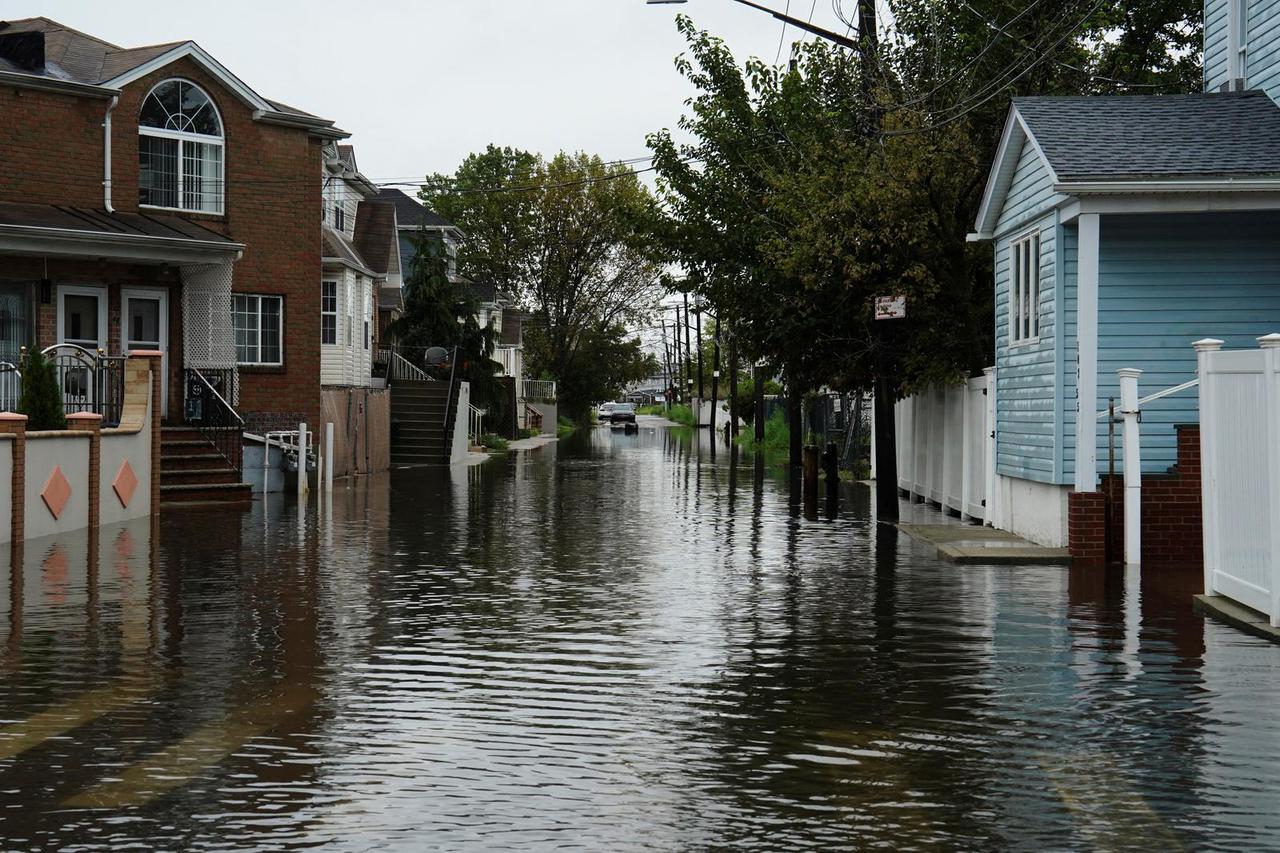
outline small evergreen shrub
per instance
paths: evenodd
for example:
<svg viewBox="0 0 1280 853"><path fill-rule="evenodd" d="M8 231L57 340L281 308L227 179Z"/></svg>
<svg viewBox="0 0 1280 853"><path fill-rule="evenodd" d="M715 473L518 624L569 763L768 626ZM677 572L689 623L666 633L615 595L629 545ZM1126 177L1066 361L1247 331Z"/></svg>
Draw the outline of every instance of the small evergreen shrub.
<svg viewBox="0 0 1280 853"><path fill-rule="evenodd" d="M61 430L66 428L65 410L54 363L46 359L39 351L33 350L28 356L22 372L22 392L19 404L19 412L28 416L27 427L28 431Z"/></svg>

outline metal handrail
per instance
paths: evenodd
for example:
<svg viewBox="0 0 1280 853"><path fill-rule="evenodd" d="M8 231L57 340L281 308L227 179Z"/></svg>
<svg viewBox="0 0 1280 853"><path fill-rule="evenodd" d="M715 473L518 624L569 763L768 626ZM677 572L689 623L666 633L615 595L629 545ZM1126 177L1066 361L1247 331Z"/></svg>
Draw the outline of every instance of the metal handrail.
<svg viewBox="0 0 1280 853"><path fill-rule="evenodd" d="M447 438L450 434L449 427L449 412L453 402L454 386L458 348L454 346L450 360L450 374L448 382L448 389L442 422L442 434L445 438L444 445L445 462L449 460L451 456L450 442Z"/></svg>
<svg viewBox="0 0 1280 853"><path fill-rule="evenodd" d="M414 381L430 381L430 377L420 368L401 356L394 349L391 353L389 375L394 374L395 379Z"/></svg>
<svg viewBox="0 0 1280 853"><path fill-rule="evenodd" d="M532 400L552 402L556 401L556 382L552 380L527 380L521 380L522 384L521 390L524 400Z"/></svg>
<svg viewBox="0 0 1280 853"><path fill-rule="evenodd" d="M208 399L216 404L206 408L202 405L197 415L189 406L187 419L240 476L243 472L243 438L244 420L198 368L186 368L186 374L197 381L200 396L208 395Z"/></svg>
<svg viewBox="0 0 1280 853"><path fill-rule="evenodd" d="M483 422L486 412L478 408L473 405L469 405L469 425L471 433L471 437L477 444L482 434L483 426Z"/></svg>
<svg viewBox="0 0 1280 853"><path fill-rule="evenodd" d="M21 401L22 385L22 373L18 366L6 361L0 363L0 410L15 411ZM16 381L8 378L11 373Z"/></svg>
<svg viewBox="0 0 1280 853"><path fill-rule="evenodd" d="M1157 392L1146 397L1137 400L1139 408L1149 403L1198 386L1201 380L1197 378L1187 382ZM1112 414L1111 408L1097 413L1097 419L1102 420Z"/></svg>

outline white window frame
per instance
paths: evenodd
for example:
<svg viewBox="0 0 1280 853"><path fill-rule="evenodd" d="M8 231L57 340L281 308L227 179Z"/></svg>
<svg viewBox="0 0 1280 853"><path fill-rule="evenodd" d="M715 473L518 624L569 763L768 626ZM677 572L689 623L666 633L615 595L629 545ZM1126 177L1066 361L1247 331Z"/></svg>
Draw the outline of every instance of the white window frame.
<svg viewBox="0 0 1280 853"><path fill-rule="evenodd" d="M339 327L338 297L339 283L337 279L323 279L322 283L321 306L321 344L327 346L336 346L338 341ZM324 322L326 317L331 317L333 321L333 337L331 341L325 341L324 336ZM333 289L333 306L331 311L325 309L325 287L331 285Z"/></svg>
<svg viewBox="0 0 1280 853"><path fill-rule="evenodd" d="M257 353L259 361L241 361L238 344L236 346L237 365L252 367L283 367L285 355L284 320L284 299L281 295L267 294L233 293L233 311L232 324L234 333L235 300L242 298L256 300L256 309L255 313L258 319L258 332ZM261 306L263 300L275 300L279 305L276 321L279 344L279 361L262 361L262 320L263 314Z"/></svg>
<svg viewBox="0 0 1280 853"><path fill-rule="evenodd" d="M1011 242L1009 249L1009 346L1018 346L1036 343L1040 338L1041 318L1041 280L1042 272L1041 231L1037 229L1026 233Z"/></svg>
<svg viewBox="0 0 1280 853"><path fill-rule="evenodd" d="M180 82L198 89L208 100L222 130L222 135L216 136L144 126L139 123L138 129L139 135L177 140L179 144L177 155L177 197L180 204L186 198L188 177L184 169L187 145L197 143L216 146L220 151L216 179L216 210L147 204L139 203L141 209L169 210L214 216L224 216L226 207L226 147L225 143L226 125L214 100L204 88L184 78L168 78L152 87L143 98L143 104L156 88L170 82Z"/></svg>

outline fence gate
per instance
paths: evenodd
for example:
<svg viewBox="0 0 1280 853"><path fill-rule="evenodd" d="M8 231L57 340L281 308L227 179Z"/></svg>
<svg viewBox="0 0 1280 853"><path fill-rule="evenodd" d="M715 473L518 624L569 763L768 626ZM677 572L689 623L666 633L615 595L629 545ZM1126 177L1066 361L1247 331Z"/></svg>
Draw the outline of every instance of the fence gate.
<svg viewBox="0 0 1280 853"><path fill-rule="evenodd" d="M1280 507L1280 334L1259 339L1262 349L1221 352L1222 340L1208 339L1195 343L1199 358L1205 590L1208 595L1223 595L1267 615L1272 625L1280 628L1280 524L1275 523Z"/></svg>

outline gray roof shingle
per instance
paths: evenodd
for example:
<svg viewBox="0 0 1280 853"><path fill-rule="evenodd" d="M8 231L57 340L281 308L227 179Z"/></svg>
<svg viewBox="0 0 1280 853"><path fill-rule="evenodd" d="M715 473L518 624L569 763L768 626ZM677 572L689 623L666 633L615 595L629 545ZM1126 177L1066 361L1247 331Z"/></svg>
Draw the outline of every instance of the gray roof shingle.
<svg viewBox="0 0 1280 853"><path fill-rule="evenodd" d="M382 188L376 197L376 201L386 201L395 204L398 225L402 228L451 228L456 227L453 223L423 205L400 189L390 188Z"/></svg>
<svg viewBox="0 0 1280 853"><path fill-rule="evenodd" d="M1264 91L1163 96L1066 97L1015 97L1014 104L1061 181L1280 176L1280 108Z"/></svg>

